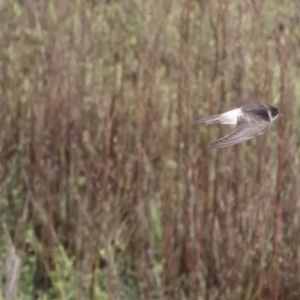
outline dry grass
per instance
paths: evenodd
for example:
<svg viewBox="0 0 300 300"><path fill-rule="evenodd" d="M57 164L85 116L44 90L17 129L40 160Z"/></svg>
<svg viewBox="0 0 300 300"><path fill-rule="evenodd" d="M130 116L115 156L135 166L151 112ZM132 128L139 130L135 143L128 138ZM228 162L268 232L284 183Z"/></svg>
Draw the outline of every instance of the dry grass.
<svg viewBox="0 0 300 300"><path fill-rule="evenodd" d="M13 275L1 268L4 291L11 288L11 296L17 293L19 299L299 299L299 229L300 186L299 151L299 62L300 23L299 4L289 1L229 1L181 0L65 1L1 0L0 5L0 104L0 206L3 238L0 244L3 266L8 263L9 253L14 253L14 261L21 261L20 274L14 273L14 289L9 280ZM210 150L207 144L227 132L227 128L191 125L194 119L227 110L250 102L268 103L279 107L285 114L266 134L248 142L229 148Z"/></svg>

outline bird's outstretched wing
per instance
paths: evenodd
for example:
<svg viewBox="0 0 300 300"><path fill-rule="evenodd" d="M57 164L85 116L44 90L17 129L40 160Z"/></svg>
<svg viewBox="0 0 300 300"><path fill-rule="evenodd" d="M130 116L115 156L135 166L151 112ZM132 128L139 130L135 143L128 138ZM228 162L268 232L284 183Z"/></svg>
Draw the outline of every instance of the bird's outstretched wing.
<svg viewBox="0 0 300 300"><path fill-rule="evenodd" d="M267 121L258 120L258 119L251 120L244 118L239 118L238 122L237 127L233 132L226 136L210 144L210 147L214 148L218 148L225 147L237 144L250 139L254 137L263 133L270 127L271 123Z"/></svg>

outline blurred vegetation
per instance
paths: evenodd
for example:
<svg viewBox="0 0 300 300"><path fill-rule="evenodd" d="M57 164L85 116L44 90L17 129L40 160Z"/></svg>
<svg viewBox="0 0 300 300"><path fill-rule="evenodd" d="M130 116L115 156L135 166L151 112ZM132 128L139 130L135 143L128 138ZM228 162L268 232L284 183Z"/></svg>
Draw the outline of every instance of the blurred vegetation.
<svg viewBox="0 0 300 300"><path fill-rule="evenodd" d="M300 200L300 137L299 133L300 91L300 6L298 1L253 0L249 1L166 0L162 1L138 0L106 1L84 0L68 1L0 0L0 177L0 212L1 228L0 253L1 299L162 299L300 299L300 293L300 220L299 216ZM193 126L193 120L222 112L252 102L265 103L279 107L284 114L267 133L252 140L230 148L211 150L207 145L231 128Z"/></svg>

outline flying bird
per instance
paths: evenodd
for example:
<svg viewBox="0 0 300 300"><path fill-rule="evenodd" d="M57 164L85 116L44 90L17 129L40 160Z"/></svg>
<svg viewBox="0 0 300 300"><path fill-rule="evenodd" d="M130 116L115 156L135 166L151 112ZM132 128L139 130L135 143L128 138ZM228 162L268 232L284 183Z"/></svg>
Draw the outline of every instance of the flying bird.
<svg viewBox="0 0 300 300"><path fill-rule="evenodd" d="M210 147L214 148L218 148L225 147L237 144L250 139L258 135L262 134L270 127L272 123L278 116L282 114L277 108L272 106L253 103L218 115L211 116L207 118L201 119L193 123L196 124L203 123L208 125L211 124L222 124L237 125L237 128L233 132L222 138L210 144Z"/></svg>

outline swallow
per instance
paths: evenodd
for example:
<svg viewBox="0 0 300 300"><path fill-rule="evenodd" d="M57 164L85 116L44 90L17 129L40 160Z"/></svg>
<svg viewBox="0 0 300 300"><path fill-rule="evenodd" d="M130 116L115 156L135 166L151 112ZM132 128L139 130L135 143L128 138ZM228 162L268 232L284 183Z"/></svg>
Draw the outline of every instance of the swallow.
<svg viewBox="0 0 300 300"><path fill-rule="evenodd" d="M210 148L220 148L229 146L237 144L245 141L262 134L271 126L273 121L280 115L282 115L278 108L272 106L254 103L248 105L225 112L221 114L215 115L197 121L193 123L196 124L203 123L208 125L213 124L220 124L237 125L236 129L232 132L224 137L210 144Z"/></svg>

